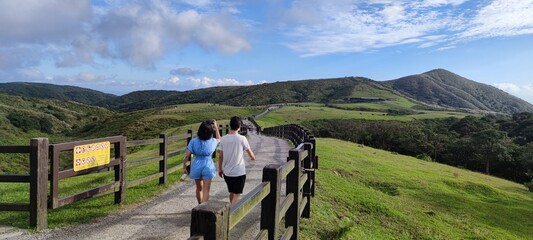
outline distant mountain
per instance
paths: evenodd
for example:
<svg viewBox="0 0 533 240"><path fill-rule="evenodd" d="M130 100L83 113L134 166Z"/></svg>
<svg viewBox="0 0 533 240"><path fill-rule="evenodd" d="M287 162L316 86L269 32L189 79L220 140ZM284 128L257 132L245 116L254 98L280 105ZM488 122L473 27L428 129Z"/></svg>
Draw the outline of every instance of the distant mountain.
<svg viewBox="0 0 533 240"><path fill-rule="evenodd" d="M111 99L118 97L117 96L90 89L72 86L66 86L43 83L17 82L11 82L9 83L0 83L0 93L18 96L38 98L41 99L51 99L67 101L73 101L86 104L94 104Z"/></svg>
<svg viewBox="0 0 533 240"><path fill-rule="evenodd" d="M442 69L437 69L420 74L404 77L394 80L382 82L388 86L413 99L426 103L446 107L498 112L502 113L533 112L533 105L523 100L492 86L480 83L467 79L449 71Z"/></svg>
<svg viewBox="0 0 533 240"><path fill-rule="evenodd" d="M533 112L533 105L494 87L470 80L443 69L437 69L428 72L388 81L376 81L362 77L351 77L324 79L317 79L279 82L248 86L238 86L216 87L186 91L165 91L159 90L137 91L121 96L112 95L84 88L37 83L6 83L0 84L0 93L4 93L14 95L63 100L68 100L105 107L114 110L126 112L186 103L213 103L242 106L247 105L262 105L279 103L310 102L332 103L359 102L378 100L395 100L406 98L420 105L434 106L447 108L481 112L494 112L510 114L518 112Z"/></svg>
<svg viewBox="0 0 533 240"><path fill-rule="evenodd" d="M243 106L244 105L262 105L278 103L295 102L325 102L347 98L349 98L354 90L356 85L361 84L368 84L364 79L348 77L343 78L278 82L258 85L246 86L215 87L182 92L174 91L143 91L133 92L101 104L116 110L125 111L130 111L171 105L175 104L196 103L214 103Z"/></svg>

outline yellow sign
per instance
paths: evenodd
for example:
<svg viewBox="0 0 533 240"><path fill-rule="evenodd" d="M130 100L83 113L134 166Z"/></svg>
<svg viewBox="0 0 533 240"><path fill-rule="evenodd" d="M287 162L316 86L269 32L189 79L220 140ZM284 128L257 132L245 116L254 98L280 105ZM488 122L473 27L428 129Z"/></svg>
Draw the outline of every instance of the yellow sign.
<svg viewBox="0 0 533 240"><path fill-rule="evenodd" d="M110 161L110 141L94 143L79 146L75 146L73 150L73 167L74 171L78 171L87 169L99 166L108 164Z"/></svg>

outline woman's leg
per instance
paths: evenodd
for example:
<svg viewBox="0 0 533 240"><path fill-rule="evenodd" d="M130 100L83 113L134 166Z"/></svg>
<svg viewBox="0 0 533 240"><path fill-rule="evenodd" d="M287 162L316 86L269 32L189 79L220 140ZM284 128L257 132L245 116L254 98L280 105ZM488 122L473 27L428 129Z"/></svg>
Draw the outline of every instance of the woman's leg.
<svg viewBox="0 0 533 240"><path fill-rule="evenodd" d="M203 182L204 182L202 190L202 195L203 197L202 202L208 201L209 199L209 195L211 183L211 179L204 179Z"/></svg>
<svg viewBox="0 0 533 240"><path fill-rule="evenodd" d="M197 201L199 204L202 203L203 187L203 179L195 179L196 187L196 195Z"/></svg>

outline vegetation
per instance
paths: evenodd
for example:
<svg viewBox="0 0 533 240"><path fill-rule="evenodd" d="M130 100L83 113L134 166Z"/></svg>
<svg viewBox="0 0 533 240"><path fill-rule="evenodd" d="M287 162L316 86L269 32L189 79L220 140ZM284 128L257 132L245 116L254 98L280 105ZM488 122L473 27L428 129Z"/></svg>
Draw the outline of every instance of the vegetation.
<svg viewBox="0 0 533 240"><path fill-rule="evenodd" d="M301 239L529 239L533 234L533 194L522 185L489 176L436 163L421 160L352 143L332 139L318 138L317 142L320 159L319 170L316 175L317 185L316 194L311 203L311 219L302 221Z"/></svg>
<svg viewBox="0 0 533 240"><path fill-rule="evenodd" d="M519 183L530 182L533 176L533 113L515 114L511 119L501 117L489 116L481 118L470 116L461 119L453 118L425 120L416 120L408 122L392 121L345 120L341 119L311 120L302 123L319 137L332 137L346 140L382 149L468 169L509 179Z"/></svg>

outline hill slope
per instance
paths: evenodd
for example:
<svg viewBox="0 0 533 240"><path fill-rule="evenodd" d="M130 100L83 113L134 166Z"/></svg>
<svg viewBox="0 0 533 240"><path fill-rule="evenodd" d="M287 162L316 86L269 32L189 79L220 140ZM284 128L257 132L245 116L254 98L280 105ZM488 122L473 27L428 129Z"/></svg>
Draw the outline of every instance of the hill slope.
<svg viewBox="0 0 533 240"><path fill-rule="evenodd" d="M10 83L0 84L0 93L22 96L75 101L87 104L94 104L115 110L127 112L187 103L214 103L237 106L274 104L279 103L315 102L320 103L351 103L365 101L413 101L421 105L436 106L474 111L495 112L509 114L526 111L533 112L533 105L494 87L472 81L451 72L442 69L438 69L421 74L409 76L393 80L381 82L362 77L350 77L279 82L248 86L214 87L181 92L156 90L140 91L133 92L119 97L88 89L69 86L59 86L50 84L34 83Z"/></svg>
<svg viewBox="0 0 533 240"><path fill-rule="evenodd" d="M533 234L533 194L521 185L489 176L440 164L425 161L339 140L318 138L317 143L317 153L320 157L319 168L316 174L317 184L316 194L311 203L311 219L302 221L301 239L530 239Z"/></svg>
<svg viewBox="0 0 533 240"><path fill-rule="evenodd" d="M11 95L44 99L53 99L65 101L73 101L86 104L95 104L102 101L115 98L115 95L109 94L86 88L71 86L64 86L51 84L41 83L15 82L9 83L0 83L0 93L3 93Z"/></svg>
<svg viewBox="0 0 533 240"><path fill-rule="evenodd" d="M519 112L533 112L533 106L527 102L494 87L467 79L451 72L441 69L437 69L422 74L414 75L384 82L384 84L410 97L422 102L441 106L468 109L498 112L509 114Z"/></svg>

